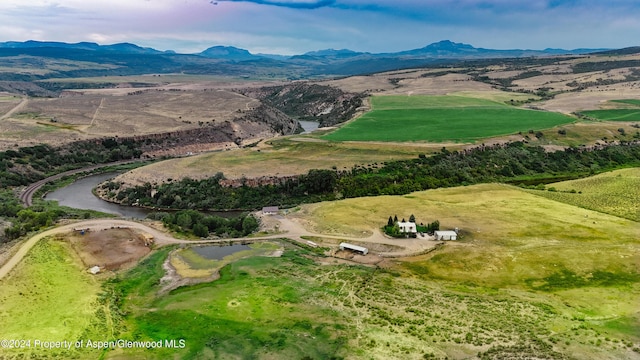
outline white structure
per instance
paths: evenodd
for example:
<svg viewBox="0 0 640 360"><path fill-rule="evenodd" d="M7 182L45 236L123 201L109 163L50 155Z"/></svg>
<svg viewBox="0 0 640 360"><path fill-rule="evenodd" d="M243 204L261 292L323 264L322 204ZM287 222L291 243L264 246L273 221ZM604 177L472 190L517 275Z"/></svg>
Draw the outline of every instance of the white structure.
<svg viewBox="0 0 640 360"><path fill-rule="evenodd" d="M364 247L359 246L343 242L339 246L341 251L342 250L346 250L346 249L358 252L360 252L364 255L366 255L368 253L368 249Z"/></svg>
<svg viewBox="0 0 640 360"><path fill-rule="evenodd" d="M277 214L279 210L278 206L268 206L262 208L262 213L266 215L270 215Z"/></svg>
<svg viewBox="0 0 640 360"><path fill-rule="evenodd" d="M454 231L436 231L434 232L435 238L435 240L457 240L457 233Z"/></svg>
<svg viewBox="0 0 640 360"><path fill-rule="evenodd" d="M417 232L416 225L415 223L409 222L398 222L398 224L401 233L415 233Z"/></svg>
<svg viewBox="0 0 640 360"><path fill-rule="evenodd" d="M101 269L100 268L99 266L95 266L91 268L90 267L89 272L94 275L95 275L99 273Z"/></svg>

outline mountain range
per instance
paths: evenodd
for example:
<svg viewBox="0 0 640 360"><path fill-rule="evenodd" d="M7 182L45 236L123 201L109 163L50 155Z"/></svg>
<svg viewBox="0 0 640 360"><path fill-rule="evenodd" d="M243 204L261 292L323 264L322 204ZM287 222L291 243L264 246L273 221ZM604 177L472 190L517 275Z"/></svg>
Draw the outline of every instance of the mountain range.
<svg viewBox="0 0 640 360"><path fill-rule="evenodd" d="M576 55L606 51L610 49L550 49L538 50L518 49L502 50L478 48L471 45L444 40L416 49L392 53L377 53L359 52L346 49L328 49L308 52L303 54L290 56L267 54L253 54L246 50L230 46L214 46L195 54L180 54L173 51L162 51L129 43L102 45L90 42L71 43L32 41L21 42L0 42L0 61L7 60L8 63L20 63L16 59L22 56L63 59L115 65L108 69L74 69L66 71L54 70L44 75L13 74L6 79L8 75L0 73L0 80L36 80L44 78L113 75L123 75L178 72L190 74L207 74L252 77L286 77L292 79L308 77L344 76L431 65L435 64L488 59L529 57L561 55Z"/></svg>

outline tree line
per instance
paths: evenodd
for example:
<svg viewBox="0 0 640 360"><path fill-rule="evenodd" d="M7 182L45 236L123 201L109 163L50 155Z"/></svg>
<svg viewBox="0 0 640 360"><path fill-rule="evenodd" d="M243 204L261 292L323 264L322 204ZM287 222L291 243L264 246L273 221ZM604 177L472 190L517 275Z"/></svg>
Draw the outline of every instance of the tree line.
<svg viewBox="0 0 640 360"><path fill-rule="evenodd" d="M204 180L184 179L163 184L155 188L150 183L113 192L115 199L125 204L136 204L153 207L182 209L223 210L233 209L254 210L268 205L293 206L303 203L367 196L390 195L403 195L411 192L437 188L493 182L505 182L514 183L549 182L556 179L581 177L624 166L640 166L640 142L629 142L591 149L571 147L563 151L549 152L538 146L530 146L522 142L514 142L506 145L484 146L470 150L450 152L444 148L440 153L429 157L422 155L416 159L393 161L365 166L355 166L349 170L313 170L295 179L290 179L276 185L228 187L220 185L219 181L225 177L222 173Z"/></svg>
<svg viewBox="0 0 640 360"><path fill-rule="evenodd" d="M259 226L259 221L253 215L244 214L234 217L227 218L218 216L205 214L201 212L193 210L183 210L172 213L152 213L147 217L152 219L161 220L166 227L174 231L189 233L199 237L207 237L211 234L221 237L227 238L241 237L246 236L258 230Z"/></svg>

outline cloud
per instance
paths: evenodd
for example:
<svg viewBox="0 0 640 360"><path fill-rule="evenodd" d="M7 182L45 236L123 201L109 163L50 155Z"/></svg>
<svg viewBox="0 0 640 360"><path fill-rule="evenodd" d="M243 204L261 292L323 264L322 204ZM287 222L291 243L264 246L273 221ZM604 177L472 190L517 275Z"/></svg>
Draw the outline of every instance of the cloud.
<svg viewBox="0 0 640 360"><path fill-rule="evenodd" d="M218 0L221 2L246 2L253 3L261 5L268 5L272 6L285 7L295 9L316 9L320 8L334 5L336 1L334 0L313 0L309 1L301 0L293 0L289 1L283 0L278 1L268 0ZM216 1L214 0L214 4Z"/></svg>

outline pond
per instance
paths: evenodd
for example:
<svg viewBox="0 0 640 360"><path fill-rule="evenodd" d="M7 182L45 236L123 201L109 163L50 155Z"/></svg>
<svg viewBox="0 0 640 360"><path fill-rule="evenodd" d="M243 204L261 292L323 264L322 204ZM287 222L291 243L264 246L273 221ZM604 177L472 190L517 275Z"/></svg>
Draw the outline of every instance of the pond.
<svg viewBox="0 0 640 360"><path fill-rule="evenodd" d="M204 258L212 260L221 260L225 257L238 252L251 249L248 245L238 244L222 246L196 246L192 248L197 254Z"/></svg>

